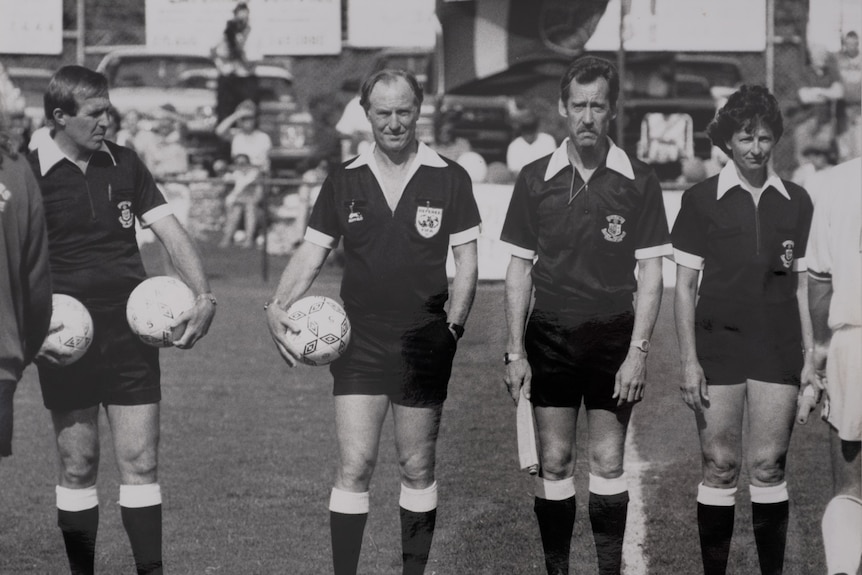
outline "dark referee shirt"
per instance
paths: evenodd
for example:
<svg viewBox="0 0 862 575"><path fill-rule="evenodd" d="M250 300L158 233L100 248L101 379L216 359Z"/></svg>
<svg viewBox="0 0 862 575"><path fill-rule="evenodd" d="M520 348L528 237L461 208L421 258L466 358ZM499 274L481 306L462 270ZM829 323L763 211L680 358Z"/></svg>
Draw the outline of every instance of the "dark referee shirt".
<svg viewBox="0 0 862 575"><path fill-rule="evenodd" d="M699 291L701 296L752 304L787 302L795 298L797 285L794 271L806 271L805 255L813 209L811 200L804 189L790 182L784 181L772 172L767 178L757 206L750 191L744 188L734 164L730 161L719 174L692 187L683 194L681 207L673 228L672 236L675 263L704 272Z"/></svg>
<svg viewBox="0 0 862 575"><path fill-rule="evenodd" d="M85 173L61 151L53 139L47 138L28 156L42 192L49 242L49 254L54 292L68 294L82 301L93 312L124 306L129 294L146 276L136 240L135 216L145 227L172 212L145 166L133 151L109 142L92 155Z"/></svg>
<svg viewBox="0 0 862 575"><path fill-rule="evenodd" d="M604 164L598 167L587 185L568 160L566 139L552 154L525 166L517 179L501 234L501 240L509 245L512 255L527 259L537 258L531 272L536 292L536 307L550 311L569 311L575 313L610 313L631 310L633 293L637 287L634 271L637 260L671 255L671 247L661 188L652 168L639 161L631 159L612 142Z"/></svg>
<svg viewBox="0 0 862 575"><path fill-rule="evenodd" d="M446 266L449 245L459 245L478 239L480 216L472 191L472 182L464 169L420 143L417 155L394 213L387 204L381 185L373 148L331 172L322 187L310 218L305 240L329 249L336 248L340 238L344 238L345 264L341 295L347 309L354 314L371 313L375 314L439 312L448 298L448 282Z"/></svg>

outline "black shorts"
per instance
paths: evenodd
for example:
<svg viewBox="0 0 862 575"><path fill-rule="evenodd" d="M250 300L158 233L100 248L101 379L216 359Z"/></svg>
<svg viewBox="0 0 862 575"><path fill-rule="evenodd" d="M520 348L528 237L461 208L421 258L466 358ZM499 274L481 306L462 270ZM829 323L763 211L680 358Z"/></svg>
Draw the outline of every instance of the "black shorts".
<svg viewBox="0 0 862 575"><path fill-rule="evenodd" d="M94 327L92 344L83 357L71 365L59 368L40 365L38 369L44 404L48 409L63 411L82 409L100 404L109 405L141 405L155 403L161 400L159 356L158 348L146 345L129 329L124 308L92 313Z"/></svg>
<svg viewBox="0 0 862 575"><path fill-rule="evenodd" d="M752 305L701 297L697 305L695 316L695 334L698 359L710 385L726 385L742 383L750 379L798 386L804 359L798 304L796 300L770 305Z"/></svg>
<svg viewBox="0 0 862 575"><path fill-rule="evenodd" d="M0 456L8 456L12 454L11 450L13 430L13 398L17 383L14 381L0 379Z"/></svg>
<svg viewBox="0 0 862 575"><path fill-rule="evenodd" d="M331 365L330 369L334 379L333 395L361 394L366 395L387 395L396 404L415 407L438 405L446 399L449 379L457 343L447 326L445 315L431 317L408 323L378 316L351 316L351 339L345 354Z"/></svg>
<svg viewBox="0 0 862 575"><path fill-rule="evenodd" d="M634 314L629 311L608 315L561 316L555 313L534 309L527 324L525 338L525 347L532 371L531 398L534 405L546 407L580 407L582 399L587 409L603 409L613 411L617 410L617 400L612 398L616 373L628 353L634 322Z"/></svg>

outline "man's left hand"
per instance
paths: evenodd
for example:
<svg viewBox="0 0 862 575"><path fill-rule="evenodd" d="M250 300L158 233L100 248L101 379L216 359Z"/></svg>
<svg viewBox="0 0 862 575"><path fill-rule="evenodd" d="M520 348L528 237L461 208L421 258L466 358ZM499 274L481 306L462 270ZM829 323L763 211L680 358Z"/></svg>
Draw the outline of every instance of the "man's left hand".
<svg viewBox="0 0 862 575"><path fill-rule="evenodd" d="M181 337L173 342L173 345L181 349L191 349L195 344L199 340L206 335L212 322L216 312L216 305L207 297L197 297L194 306L190 309L182 313L173 323L172 328L177 328L185 323L185 328Z"/></svg>
<svg viewBox="0 0 862 575"><path fill-rule="evenodd" d="M613 398L617 399L617 405L621 406L625 403L634 403L643 399L646 375L646 360L647 354L635 348L630 348L625 360L620 367L616 374Z"/></svg>

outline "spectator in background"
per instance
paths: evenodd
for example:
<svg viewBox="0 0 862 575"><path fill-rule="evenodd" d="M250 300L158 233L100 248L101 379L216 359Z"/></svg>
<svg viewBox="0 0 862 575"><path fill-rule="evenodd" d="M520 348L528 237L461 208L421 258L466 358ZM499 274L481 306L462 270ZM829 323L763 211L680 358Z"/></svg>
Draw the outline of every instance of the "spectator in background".
<svg viewBox="0 0 862 575"><path fill-rule="evenodd" d="M342 137L342 158L347 158L362 153L373 141L372 126L360 101L359 93L349 100L345 106L342 114L335 127Z"/></svg>
<svg viewBox="0 0 862 575"><path fill-rule="evenodd" d="M258 103L258 80L254 73L254 68L250 61L248 48L250 47L249 38L251 31L249 20L250 13L247 3L239 2L235 5L233 18L227 22L222 38L210 52L218 70L217 91L217 117L220 122L236 108L239 103L249 99Z"/></svg>
<svg viewBox="0 0 862 575"><path fill-rule="evenodd" d="M433 147L437 153L443 156L456 161L465 153L472 151L472 147L469 141L462 137L457 137L454 132L455 128L455 117L451 114L444 114L439 124L437 132L435 145Z"/></svg>
<svg viewBox="0 0 862 575"><path fill-rule="evenodd" d="M813 142L803 149L804 162L794 170L791 179L793 182L805 188L811 193L808 186L808 182L814 174L832 165L832 152L831 147L827 147L816 142Z"/></svg>
<svg viewBox="0 0 862 575"><path fill-rule="evenodd" d="M798 93L801 114L798 123L793 132L797 163L801 165L804 161L803 152L807 146L815 142L819 145L832 148L836 143L836 104L843 96L843 87L835 61L823 46L811 45L809 49L810 66L805 69Z"/></svg>
<svg viewBox="0 0 862 575"><path fill-rule="evenodd" d="M0 113L0 271L0 369L0 459L11 455L13 424L13 395L24 368L34 359L48 331L51 314L51 284L48 260L48 245L41 193L27 161L17 153L8 134L4 130L2 113Z"/></svg>
<svg viewBox="0 0 862 575"><path fill-rule="evenodd" d="M257 107L250 99L240 103L234 112L219 123L216 128L216 135L225 140L229 141L231 145L231 157L236 158L239 154L247 155L251 164L266 174L270 171L269 153L272 147L271 139L266 133L258 129L257 122Z"/></svg>
<svg viewBox="0 0 862 575"><path fill-rule="evenodd" d="M224 200L227 214L224 232L220 247L226 247L230 245L239 227L240 222L244 221L245 237L242 243L242 247L249 248L254 247L254 239L257 228L258 214L263 197L263 187L260 183L261 169L251 163L248 154L239 154L233 157L233 170L226 174L223 179L233 183L233 188Z"/></svg>
<svg viewBox="0 0 862 575"><path fill-rule="evenodd" d="M862 155L862 99L862 54L859 49L859 36L854 30L844 36L842 43L842 49L836 56L837 64L843 88L843 101L838 144L840 161L845 161Z"/></svg>
<svg viewBox="0 0 862 575"><path fill-rule="evenodd" d="M539 119L535 112L528 109L514 118L514 125L517 136L508 146L506 154L506 160L508 169L515 174L519 173L522 168L527 164L546 155L553 153L557 146L553 136L539 131Z"/></svg>

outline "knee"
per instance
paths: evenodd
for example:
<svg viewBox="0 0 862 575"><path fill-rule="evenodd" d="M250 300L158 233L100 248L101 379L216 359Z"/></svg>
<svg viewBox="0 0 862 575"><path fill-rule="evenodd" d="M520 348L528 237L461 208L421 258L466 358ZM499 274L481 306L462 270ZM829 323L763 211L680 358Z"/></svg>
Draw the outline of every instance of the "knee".
<svg viewBox="0 0 862 575"><path fill-rule="evenodd" d="M715 453L704 453L703 458L703 474L704 484L711 487L724 488L730 488L735 486L738 480L740 465L737 459L727 454Z"/></svg>
<svg viewBox="0 0 862 575"><path fill-rule="evenodd" d="M142 449L132 453L128 453L118 457L118 465L120 469L121 481L125 484L131 484L152 483L157 480L157 455L155 449Z"/></svg>
<svg viewBox="0 0 862 575"><path fill-rule="evenodd" d="M84 452L61 454L61 485L68 487L77 489L91 486L96 482L99 463L99 457L97 451Z"/></svg>
<svg viewBox="0 0 862 575"><path fill-rule="evenodd" d="M366 491L370 482L376 463L374 458L356 455L342 461L339 473L340 484L349 491Z"/></svg>
<svg viewBox="0 0 862 575"><path fill-rule="evenodd" d="M572 450L563 445L555 444L547 446L543 446L541 457L542 475L547 478L554 480L564 479L570 477L574 474L574 459Z"/></svg>
<svg viewBox="0 0 862 575"><path fill-rule="evenodd" d="M594 475L606 479L613 479L621 476L623 472L623 459L622 454L604 452L590 453L590 472Z"/></svg>
<svg viewBox="0 0 862 575"><path fill-rule="evenodd" d="M415 489L421 489L427 487L434 481L434 474L435 462L433 456L427 455L414 454L399 458L399 464L402 483L408 487Z"/></svg>
<svg viewBox="0 0 862 575"><path fill-rule="evenodd" d="M768 485L773 485L783 481L785 474L785 454L779 457L760 456L754 458L751 462L750 469L751 480L753 484Z"/></svg>

